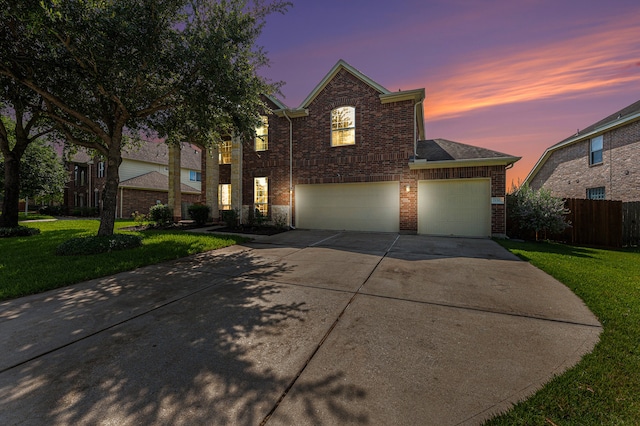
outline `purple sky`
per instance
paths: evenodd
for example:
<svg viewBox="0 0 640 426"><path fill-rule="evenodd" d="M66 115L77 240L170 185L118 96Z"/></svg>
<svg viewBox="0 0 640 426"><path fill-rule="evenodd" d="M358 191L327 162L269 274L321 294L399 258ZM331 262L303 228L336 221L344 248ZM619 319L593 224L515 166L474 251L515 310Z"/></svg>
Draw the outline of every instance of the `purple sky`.
<svg viewBox="0 0 640 426"><path fill-rule="evenodd" d="M492 149L523 158L507 173L507 185L523 180L545 149L606 116L640 99L640 2L636 0L394 0L293 0L294 6L284 15L270 16L259 42L267 51L272 65L260 73L274 81L284 81L282 102L296 108L341 58L390 91L426 88L425 108L426 138L443 138Z"/></svg>

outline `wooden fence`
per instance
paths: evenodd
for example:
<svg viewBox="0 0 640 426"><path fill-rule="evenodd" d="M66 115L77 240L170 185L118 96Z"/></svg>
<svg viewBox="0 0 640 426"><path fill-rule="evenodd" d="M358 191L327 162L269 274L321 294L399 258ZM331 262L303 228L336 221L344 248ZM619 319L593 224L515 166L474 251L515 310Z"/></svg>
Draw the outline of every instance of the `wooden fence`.
<svg viewBox="0 0 640 426"><path fill-rule="evenodd" d="M602 246L607 247L622 247L623 238L622 237L622 201L598 200L576 199L565 199L565 207L570 211L567 218L571 225L559 237L570 244Z"/></svg>
<svg viewBox="0 0 640 426"><path fill-rule="evenodd" d="M622 244L625 246L640 246L640 202L626 202L622 204Z"/></svg>

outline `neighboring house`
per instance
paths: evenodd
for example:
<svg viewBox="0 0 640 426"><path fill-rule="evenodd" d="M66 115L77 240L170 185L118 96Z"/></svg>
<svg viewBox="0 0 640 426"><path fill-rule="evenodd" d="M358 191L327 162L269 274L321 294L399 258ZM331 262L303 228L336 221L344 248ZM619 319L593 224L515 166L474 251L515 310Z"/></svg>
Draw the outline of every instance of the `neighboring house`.
<svg viewBox="0 0 640 426"><path fill-rule="evenodd" d="M122 153L123 160L119 168L120 186L119 184L116 217L121 218L130 218L133 212L148 213L151 205L168 203L168 148L166 144L155 142L146 142L141 145L128 147ZM92 158L85 151L80 151L67 163L70 174L70 179L65 190L64 203L70 214L75 210L90 208L100 209L102 193L105 184L106 172L106 162L99 157ZM201 154L200 150L184 143L181 152L181 169L182 217L186 216L186 207L200 200L201 184Z"/></svg>
<svg viewBox="0 0 640 426"><path fill-rule="evenodd" d="M533 189L548 188L553 195L565 198L600 199L628 201L640 201L640 100L593 124L547 149L524 181Z"/></svg>
<svg viewBox="0 0 640 426"><path fill-rule="evenodd" d="M229 139L203 157L203 197L213 210L236 209L243 212L244 221L249 211L256 209L276 222L287 223L298 228L419 233L424 234L486 237L505 235L505 172L519 158L489 150L440 139L425 141L423 115L424 89L390 92L341 59L297 108L289 108L275 98L266 99L272 111L265 113L254 140L246 140L239 136Z"/></svg>

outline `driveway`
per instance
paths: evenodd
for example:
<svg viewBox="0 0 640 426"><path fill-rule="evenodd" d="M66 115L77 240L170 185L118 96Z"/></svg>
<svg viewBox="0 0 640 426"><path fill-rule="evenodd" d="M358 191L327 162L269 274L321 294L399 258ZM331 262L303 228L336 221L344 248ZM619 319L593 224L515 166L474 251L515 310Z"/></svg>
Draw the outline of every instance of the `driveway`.
<svg viewBox="0 0 640 426"><path fill-rule="evenodd" d="M478 424L530 394L592 350L602 329L598 321L573 293L548 275L508 253L493 241L408 235L319 231L291 231L248 243L78 284L46 293L0 303L0 423L34 425L92 424L285 425Z"/></svg>

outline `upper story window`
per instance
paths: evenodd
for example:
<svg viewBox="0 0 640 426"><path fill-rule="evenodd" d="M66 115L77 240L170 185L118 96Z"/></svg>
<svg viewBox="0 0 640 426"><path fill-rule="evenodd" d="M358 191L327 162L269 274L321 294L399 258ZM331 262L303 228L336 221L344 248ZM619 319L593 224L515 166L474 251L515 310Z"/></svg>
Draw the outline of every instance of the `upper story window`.
<svg viewBox="0 0 640 426"><path fill-rule="evenodd" d="M202 181L201 172L191 170L190 173L190 181L200 182Z"/></svg>
<svg viewBox="0 0 640 426"><path fill-rule="evenodd" d="M602 163L603 159L603 136L601 135L590 140L590 151L589 164L592 165Z"/></svg>
<svg viewBox="0 0 640 426"><path fill-rule="evenodd" d="M264 151L268 150L268 116L261 116L261 125L257 126L256 128L255 147L255 151Z"/></svg>
<svg viewBox="0 0 640 426"><path fill-rule="evenodd" d="M605 188L603 187L597 187L595 188L589 188L586 190L587 194L586 193L587 199L596 200L605 200Z"/></svg>
<svg viewBox="0 0 640 426"><path fill-rule="evenodd" d="M331 146L338 146L351 145L355 144L355 107L346 106L344 107L340 107L332 110L331 115Z"/></svg>
<svg viewBox="0 0 640 426"><path fill-rule="evenodd" d="M219 145L219 164L231 164L231 160L232 144L231 140L223 140Z"/></svg>
<svg viewBox="0 0 640 426"><path fill-rule="evenodd" d="M105 169L105 162L103 161L99 161L98 164L97 177L100 178L104 177Z"/></svg>

